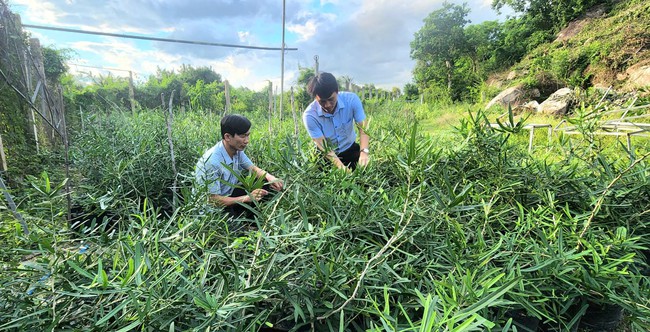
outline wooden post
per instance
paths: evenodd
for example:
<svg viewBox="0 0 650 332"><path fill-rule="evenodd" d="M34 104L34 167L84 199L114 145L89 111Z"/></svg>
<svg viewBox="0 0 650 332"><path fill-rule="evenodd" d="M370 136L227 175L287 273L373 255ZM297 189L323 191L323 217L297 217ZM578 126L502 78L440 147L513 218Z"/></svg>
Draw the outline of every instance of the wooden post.
<svg viewBox="0 0 650 332"><path fill-rule="evenodd" d="M314 75L317 76L319 72L319 57L318 55L314 55Z"/></svg>
<svg viewBox="0 0 650 332"><path fill-rule="evenodd" d="M282 120L283 107L284 81L284 64L285 60L284 58L285 52L284 47L285 49L285 32L286 10L286 0L283 0L282 24L282 34L281 57L281 71L280 94L280 120Z"/></svg>
<svg viewBox="0 0 650 332"><path fill-rule="evenodd" d="M293 117L294 125L294 133L297 137L298 133L298 124L296 112L295 108L295 104L294 92L293 87L291 87L290 92L290 97L291 109Z"/></svg>
<svg viewBox="0 0 650 332"><path fill-rule="evenodd" d="M25 221L22 216L17 210L17 209L16 205L6 187L3 179L0 172L0 189L2 190L7 201L10 209L15 218L19 221L22 227L24 235L29 235L30 231L29 233L28 227Z"/></svg>
<svg viewBox="0 0 650 332"><path fill-rule="evenodd" d="M224 115L231 113L231 107L230 88L229 81L227 80L224 81L225 95L225 104Z"/></svg>
<svg viewBox="0 0 650 332"><path fill-rule="evenodd" d="M273 100L273 92L272 83L273 82L269 81L268 94L269 92L269 108L268 106L269 112L269 125L268 130L269 128L269 134L272 135L272 120Z"/></svg>
<svg viewBox="0 0 650 332"><path fill-rule="evenodd" d="M4 149L1 132L0 134L0 171L4 172L8 170Z"/></svg>
<svg viewBox="0 0 650 332"><path fill-rule="evenodd" d="M133 76L132 71L129 71L129 93L130 105L132 113L135 114L135 98L134 91Z"/></svg>
<svg viewBox="0 0 650 332"><path fill-rule="evenodd" d="M277 97L276 99L277 93L277 87L276 85L275 90L273 96L273 114L277 114ZM279 119L281 120L281 114L278 115Z"/></svg>
<svg viewBox="0 0 650 332"><path fill-rule="evenodd" d="M84 124L83 114L81 104L79 107L80 118L82 131L86 130L85 129Z"/></svg>
<svg viewBox="0 0 650 332"><path fill-rule="evenodd" d="M169 102L168 113L166 117L167 133L171 159L173 175L174 178L172 186L172 190L173 194L172 201L173 207L176 208L177 206L177 175L178 173L176 169L174 148L173 144L172 135L173 113L172 109L173 103L174 90L173 89L170 95ZM163 98L163 109L165 108Z"/></svg>
<svg viewBox="0 0 650 332"><path fill-rule="evenodd" d="M45 118L49 118L51 124L54 125L53 117L47 101L46 88L45 74L44 69L42 51L40 45L40 41L35 38L30 38L30 47L34 62L36 66L38 82L39 80L41 82L40 87L40 91L34 93L40 94L41 106L41 113ZM54 129L49 127L50 126L45 126L45 131L51 142L53 142L54 138Z"/></svg>
<svg viewBox="0 0 650 332"><path fill-rule="evenodd" d="M64 163L66 178L69 179L71 178L70 173L69 150L69 143L67 129L67 124L65 118L65 109L63 97L62 85L57 82L57 88L59 99L59 103L58 107L59 111L59 115L61 119L61 125L59 131L64 147ZM67 219L70 220L71 218L72 198L71 197L71 181L66 181L65 186L66 197L67 203Z"/></svg>

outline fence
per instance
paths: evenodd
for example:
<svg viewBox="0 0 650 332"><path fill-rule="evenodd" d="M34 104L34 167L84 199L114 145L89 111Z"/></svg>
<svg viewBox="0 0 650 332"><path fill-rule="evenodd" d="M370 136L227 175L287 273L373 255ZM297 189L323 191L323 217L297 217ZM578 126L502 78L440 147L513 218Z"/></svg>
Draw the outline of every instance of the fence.
<svg viewBox="0 0 650 332"><path fill-rule="evenodd" d="M0 174L4 175L12 166L20 169L19 158L27 153L38 154L42 148L62 143L65 153L66 177L69 173L68 164L68 145L62 88L58 83L52 84L48 82L45 70L43 52L38 39L30 37L23 32L20 17L12 13L4 1L0 0L0 159ZM25 150L26 145L34 150ZM26 226L23 222L24 231L27 232ZM6 196L11 199L3 187ZM70 188L66 187L68 193Z"/></svg>

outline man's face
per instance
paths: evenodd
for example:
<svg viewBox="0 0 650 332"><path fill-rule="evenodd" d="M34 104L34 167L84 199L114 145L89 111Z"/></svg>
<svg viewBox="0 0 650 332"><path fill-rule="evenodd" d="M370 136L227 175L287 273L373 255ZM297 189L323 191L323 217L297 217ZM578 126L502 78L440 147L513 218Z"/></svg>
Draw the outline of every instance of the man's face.
<svg viewBox="0 0 650 332"><path fill-rule="evenodd" d="M227 144L233 149L237 151L242 151L245 149L249 142L250 131L247 132L243 134L235 134L234 136L229 134L225 134L224 138Z"/></svg>
<svg viewBox="0 0 650 332"><path fill-rule="evenodd" d="M320 105L325 112L330 113L330 114L334 112L337 102L337 98L338 94L337 92L333 92L332 95L327 98L321 98L321 97L317 95L315 99Z"/></svg>

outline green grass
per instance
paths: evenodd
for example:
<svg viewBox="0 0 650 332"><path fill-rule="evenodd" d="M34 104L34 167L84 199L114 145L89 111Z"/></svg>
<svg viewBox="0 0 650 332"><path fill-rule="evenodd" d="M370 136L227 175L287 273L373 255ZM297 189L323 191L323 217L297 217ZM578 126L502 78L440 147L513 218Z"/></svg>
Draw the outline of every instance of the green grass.
<svg viewBox="0 0 650 332"><path fill-rule="evenodd" d="M256 220L244 231L236 231L221 213L205 213L191 190L191 175L196 158L215 141L216 119L196 112L176 115L174 137L181 183L177 205L171 204L169 184L173 182L163 116L153 111L96 118L75 141L73 158L83 186L77 183L75 194L89 204L104 206L119 216L119 230L112 233L99 229L83 237L73 232L65 224L65 197L47 177L35 178L28 197L21 197L21 210L27 218L33 235L25 238L6 209L0 210L3 272L0 276L0 330L83 329L101 331L130 330L189 330L256 331L263 326L303 326L320 331L411 331L420 330L453 331L513 330L504 313L515 308L549 322L568 323L573 317L567 314L587 301L613 302L626 308L627 328L648 329L648 280L639 273L646 266L640 250L648 247L649 171L647 161L639 159L631 167L624 151L600 153L599 145L579 136L567 141L552 141L552 157L527 153L527 131L518 126L502 129L486 126L496 114L461 113L470 106L447 107L392 104L369 106L372 161L368 168L349 173L319 169L312 144L303 131L294 137L292 120L273 124L273 133L269 135L264 115L251 113L253 136L247 152L261 167L286 180L286 189L268 202L255 207ZM431 132L426 123L458 128Z"/></svg>

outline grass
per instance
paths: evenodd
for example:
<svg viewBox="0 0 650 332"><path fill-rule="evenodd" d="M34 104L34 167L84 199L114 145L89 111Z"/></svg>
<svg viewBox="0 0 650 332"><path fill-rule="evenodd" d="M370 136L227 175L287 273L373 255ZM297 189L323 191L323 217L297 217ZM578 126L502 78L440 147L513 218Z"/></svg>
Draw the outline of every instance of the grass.
<svg viewBox="0 0 650 332"><path fill-rule="evenodd" d="M169 184L175 179L168 161L164 118L155 111L98 118L75 140L75 162L82 184L75 194L88 204L110 209L118 215L119 229L112 232L99 229L84 235L73 232L65 223L64 199L56 182L46 186L47 176L32 179L33 188L21 207L33 233L25 238L6 209L0 210L3 264L0 329L166 330L256 331L263 327L277 330L303 327L320 331L409 331L420 330L453 331L513 330L505 313L517 308L550 324L565 324L572 321L571 310L588 300L609 301L625 307L629 328L648 329L648 279L640 273L646 265L641 251L648 246L646 217L650 204L647 162L641 149L633 166L620 154L601 153L587 138L553 142L553 159L526 153L527 132L520 127L501 129L484 125L493 115L460 116L465 104L450 112L440 107L392 104L368 108L373 153L369 168L348 173L318 169L312 144L304 132L294 137L292 122L274 123L273 135L268 134L265 115L247 114L254 122L252 140L247 152L261 167L286 180L286 189L269 202L255 207L256 218L242 232L220 212L206 213L191 189L191 173L197 157L216 140L214 118L195 112L175 116L174 140L181 182L178 205L171 204ZM425 122L446 123L458 113L459 119L453 134L444 131L444 140L421 129Z"/></svg>

